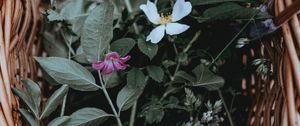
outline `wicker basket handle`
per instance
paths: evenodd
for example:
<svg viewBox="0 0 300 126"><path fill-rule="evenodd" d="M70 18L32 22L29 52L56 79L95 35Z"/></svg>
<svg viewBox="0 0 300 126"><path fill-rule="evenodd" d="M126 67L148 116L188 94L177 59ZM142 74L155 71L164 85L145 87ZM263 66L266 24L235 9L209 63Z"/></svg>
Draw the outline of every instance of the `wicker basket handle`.
<svg viewBox="0 0 300 126"><path fill-rule="evenodd" d="M279 16L275 18L275 21L274 21L277 26L280 26L287 21L296 14L300 11L300 0L296 0L292 5L286 8L283 12L278 15Z"/></svg>

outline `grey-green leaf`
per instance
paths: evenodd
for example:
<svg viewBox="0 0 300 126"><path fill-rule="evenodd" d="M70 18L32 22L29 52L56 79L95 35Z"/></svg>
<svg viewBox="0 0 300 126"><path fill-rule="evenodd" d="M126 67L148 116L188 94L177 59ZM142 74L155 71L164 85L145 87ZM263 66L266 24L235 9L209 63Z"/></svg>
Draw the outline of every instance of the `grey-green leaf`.
<svg viewBox="0 0 300 126"><path fill-rule="evenodd" d="M135 45L136 43L134 39L128 38L123 38L118 40L117 40L112 43L111 46L111 50L114 51L118 52L121 56L123 56L127 55L130 51Z"/></svg>
<svg viewBox="0 0 300 126"><path fill-rule="evenodd" d="M34 115L37 119L38 117L38 111L35 106L35 104L33 100L34 99L31 99L28 93L16 88L13 88L13 92L26 104L32 113L34 113Z"/></svg>
<svg viewBox="0 0 300 126"><path fill-rule="evenodd" d="M62 117L58 117L52 120L47 126L65 126L66 124L71 118L70 116L60 116Z"/></svg>
<svg viewBox="0 0 300 126"><path fill-rule="evenodd" d="M267 14L263 13L256 9L243 7L238 4L229 2L230 3L225 3L215 7L210 8L206 10L205 10L202 16L198 18L198 22L207 22L205 21L212 22L216 21L233 20L248 20L252 18L255 19L260 19L271 18L271 16Z"/></svg>
<svg viewBox="0 0 300 126"><path fill-rule="evenodd" d="M99 55L103 54L103 53L108 47L111 40L113 36L113 5L107 0L106 0L94 8L89 15L86 20L83 26L83 29L81 37L81 42L83 50L86 55L89 62L93 62L97 61Z"/></svg>
<svg viewBox="0 0 300 126"><path fill-rule="evenodd" d="M76 56L74 58L77 62L82 63L88 63L88 61L87 61L85 53L83 51L82 45L81 47L80 45L76 51Z"/></svg>
<svg viewBox="0 0 300 126"><path fill-rule="evenodd" d="M103 79L106 85L104 86L107 88L112 88L120 84L121 82L120 78L117 72L115 71L110 74L105 76L103 76Z"/></svg>
<svg viewBox="0 0 300 126"><path fill-rule="evenodd" d="M174 81L181 82L189 81L190 82L195 82L196 80L194 77L187 73L183 71L180 71L176 72L174 77Z"/></svg>
<svg viewBox="0 0 300 126"><path fill-rule="evenodd" d="M150 60L152 60L157 53L158 49L158 45L157 44L149 43L151 42L146 42L146 41L142 39L138 39L138 47L142 53L149 57Z"/></svg>
<svg viewBox="0 0 300 126"><path fill-rule="evenodd" d="M31 126L38 126L36 119L30 114L30 112L25 109L21 108L19 108L19 111L24 118L30 125Z"/></svg>
<svg viewBox="0 0 300 126"><path fill-rule="evenodd" d="M129 88L128 86L124 86L118 94L117 97L117 105L119 109L119 113L120 111L124 111L128 109L133 105L135 101L137 101L139 97L143 92L143 88Z"/></svg>
<svg viewBox="0 0 300 126"><path fill-rule="evenodd" d="M46 18L47 16L48 21L52 22L53 21L61 21L65 20L65 17L62 15L58 13L52 9L50 9L46 11L46 16L47 14Z"/></svg>
<svg viewBox="0 0 300 126"><path fill-rule="evenodd" d="M72 118L63 126L97 126L104 122L109 116L114 116L110 114L108 114L104 111L100 109L96 108L84 108L74 112L70 117Z"/></svg>
<svg viewBox="0 0 300 126"><path fill-rule="evenodd" d="M53 111L55 111L58 106L63 102L64 96L66 96L69 88L68 85L64 85L62 86L54 92L50 98L48 100L46 104L42 114L41 113L40 119L42 119L49 116Z"/></svg>
<svg viewBox="0 0 300 126"><path fill-rule="evenodd" d="M191 0L192 5L202 5L215 4L227 2L251 2L251 0Z"/></svg>
<svg viewBox="0 0 300 126"><path fill-rule="evenodd" d="M93 76L88 70L79 64L71 60L65 59L66 58L52 57L45 58L39 57L35 57L36 60L44 70L50 76L57 82L61 84L67 84L72 88L76 90L83 91L95 91L99 89L99 86L97 85Z"/></svg>
<svg viewBox="0 0 300 126"><path fill-rule="evenodd" d="M62 42L54 37L51 33L47 32L44 32L43 35L44 40L43 44L45 49L49 55L49 56L62 57L67 57L68 55L68 49L66 45Z"/></svg>
<svg viewBox="0 0 300 126"><path fill-rule="evenodd" d="M223 78L217 75L212 72L206 67L202 64L198 65L195 69L194 67L193 73L196 75L197 81L191 85L194 86L200 86L206 88L208 90L213 91L211 90L216 90L220 88L224 85L225 82Z"/></svg>
<svg viewBox="0 0 300 126"><path fill-rule="evenodd" d="M130 88L140 88L145 86L145 78L146 78L142 71L137 68L134 68L134 67L128 72L127 77L127 86Z"/></svg>
<svg viewBox="0 0 300 126"><path fill-rule="evenodd" d="M21 80L22 84L26 87L27 91L27 93L29 97L33 102L35 106L35 110L38 111L40 106L41 98L41 92L40 88L38 84L29 79L24 79L26 80Z"/></svg>
<svg viewBox="0 0 300 126"><path fill-rule="evenodd" d="M84 13L84 1L86 0L72 0L70 1L65 5L64 6L60 12L60 14L64 15L64 17L68 18L66 19L71 19L78 16L79 15L83 13Z"/></svg>
<svg viewBox="0 0 300 126"><path fill-rule="evenodd" d="M161 67L155 66L147 66L147 70L149 74L149 76L153 79L158 82L162 82L164 77L164 72Z"/></svg>

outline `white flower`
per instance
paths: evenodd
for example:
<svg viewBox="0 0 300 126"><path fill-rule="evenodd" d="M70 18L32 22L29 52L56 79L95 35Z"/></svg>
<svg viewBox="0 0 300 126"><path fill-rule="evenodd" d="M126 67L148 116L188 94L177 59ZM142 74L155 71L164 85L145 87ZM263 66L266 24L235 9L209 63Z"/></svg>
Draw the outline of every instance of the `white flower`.
<svg viewBox="0 0 300 126"><path fill-rule="evenodd" d="M152 2L148 0L147 3L148 4L142 4L140 7L140 8L145 14L150 21L151 22L159 26L152 30L150 34L147 36L146 41L151 41L151 43L157 43L162 39L165 34L165 30L168 35L176 35L181 33L187 30L190 26L184 24L176 23L178 21L189 14L192 10L192 6L190 2L185 2L185 0L177 0L175 4L174 5L173 10L171 15L165 15L161 14L161 17L158 13L158 11L156 5Z"/></svg>

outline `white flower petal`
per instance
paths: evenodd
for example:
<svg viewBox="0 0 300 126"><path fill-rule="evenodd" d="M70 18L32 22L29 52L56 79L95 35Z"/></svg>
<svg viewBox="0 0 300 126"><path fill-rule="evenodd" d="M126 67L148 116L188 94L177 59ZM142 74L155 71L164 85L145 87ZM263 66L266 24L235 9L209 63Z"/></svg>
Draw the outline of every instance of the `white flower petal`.
<svg viewBox="0 0 300 126"><path fill-rule="evenodd" d="M186 16L190 13L191 13L192 10L192 6L190 2L185 2L185 0L177 0L173 7L172 16L172 21L175 22L181 19Z"/></svg>
<svg viewBox="0 0 300 126"><path fill-rule="evenodd" d="M140 5L140 9L143 10L143 11L147 17L150 21L151 22L155 24L158 24L158 21L160 17L158 13L158 11L156 5L152 2L148 0L147 3L148 4L144 4Z"/></svg>
<svg viewBox="0 0 300 126"><path fill-rule="evenodd" d="M176 35L186 31L188 29L189 29L190 26L184 24L176 23L168 23L166 26L166 33L170 35Z"/></svg>
<svg viewBox="0 0 300 126"><path fill-rule="evenodd" d="M153 30L151 32L147 37L146 41L152 40L149 42L154 43L158 43L163 37L165 33L165 27L166 29L165 25L161 25L157 27Z"/></svg>

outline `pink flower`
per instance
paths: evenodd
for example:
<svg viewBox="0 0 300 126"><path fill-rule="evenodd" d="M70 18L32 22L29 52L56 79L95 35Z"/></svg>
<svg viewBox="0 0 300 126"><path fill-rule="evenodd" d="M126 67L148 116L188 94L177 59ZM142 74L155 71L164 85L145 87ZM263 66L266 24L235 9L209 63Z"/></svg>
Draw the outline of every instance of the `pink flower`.
<svg viewBox="0 0 300 126"><path fill-rule="evenodd" d="M132 57L128 56L121 58L119 54L116 52L110 52L112 53L107 53L105 56L105 57L104 61L99 61L95 63L92 64L92 67L97 70L100 70L102 75L107 75L111 73L116 70L116 71L120 70L124 70L128 67L130 66L124 63L129 60Z"/></svg>

